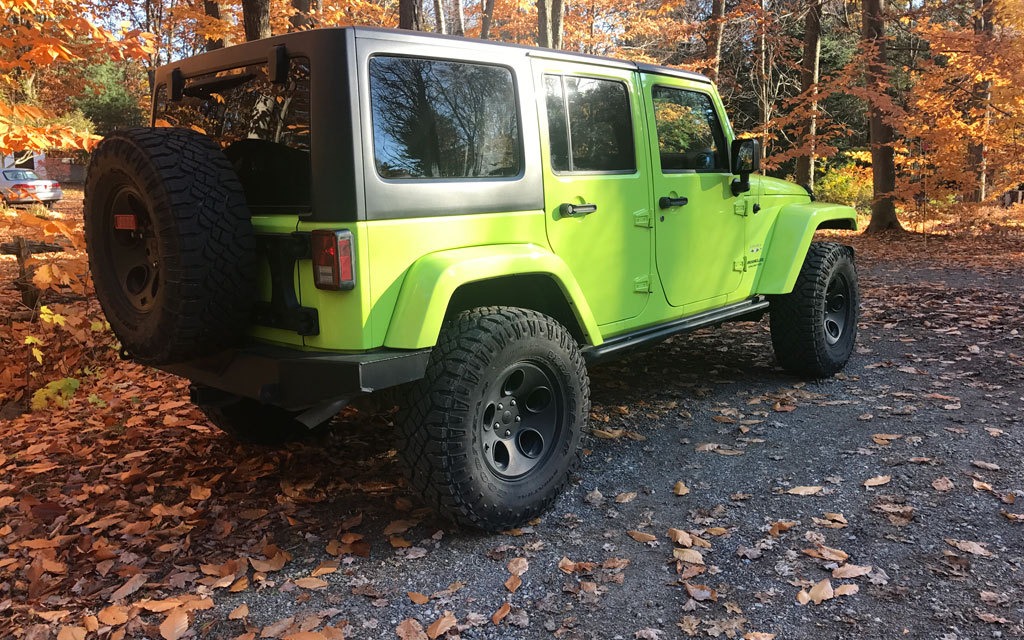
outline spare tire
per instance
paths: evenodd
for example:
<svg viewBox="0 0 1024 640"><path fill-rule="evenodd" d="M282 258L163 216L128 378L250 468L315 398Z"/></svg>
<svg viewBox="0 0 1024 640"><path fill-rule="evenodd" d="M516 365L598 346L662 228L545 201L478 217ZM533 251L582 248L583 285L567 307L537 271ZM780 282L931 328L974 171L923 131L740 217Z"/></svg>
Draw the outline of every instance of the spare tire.
<svg viewBox="0 0 1024 640"><path fill-rule="evenodd" d="M243 190L230 162L213 140L195 131L172 128L138 128L115 132L103 139L91 157L85 189L85 235L97 296L113 330L129 357L147 364L162 364L185 361L233 344L243 335L255 299L256 253L255 237Z"/></svg>

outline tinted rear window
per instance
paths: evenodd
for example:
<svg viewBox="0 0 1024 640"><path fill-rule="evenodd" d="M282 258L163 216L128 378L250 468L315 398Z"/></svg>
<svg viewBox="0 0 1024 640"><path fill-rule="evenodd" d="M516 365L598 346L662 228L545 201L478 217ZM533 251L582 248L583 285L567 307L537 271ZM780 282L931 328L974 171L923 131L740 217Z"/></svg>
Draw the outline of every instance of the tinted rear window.
<svg viewBox="0 0 1024 640"><path fill-rule="evenodd" d="M275 212L301 213L311 209L310 122L310 66L307 58L291 58L287 81L278 85L269 81L266 64L258 64L187 78L181 101L170 100L165 85L157 90L156 125L189 128L205 134L218 142L235 168L245 191L250 208L255 212Z"/></svg>
<svg viewBox="0 0 1024 640"><path fill-rule="evenodd" d="M380 176L391 179L474 178L518 176L521 168L521 142L515 90L511 71L504 67L452 61L378 56L369 60L369 72L375 163Z"/></svg>

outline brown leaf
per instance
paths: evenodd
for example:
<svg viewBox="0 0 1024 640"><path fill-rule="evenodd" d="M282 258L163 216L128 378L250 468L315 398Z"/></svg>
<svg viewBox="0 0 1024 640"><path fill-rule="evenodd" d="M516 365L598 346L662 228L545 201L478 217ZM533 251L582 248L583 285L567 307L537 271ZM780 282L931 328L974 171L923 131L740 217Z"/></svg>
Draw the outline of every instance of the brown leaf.
<svg viewBox="0 0 1024 640"><path fill-rule="evenodd" d="M57 636L57 640L85 640L87 631L84 627L76 626L62 626Z"/></svg>
<svg viewBox="0 0 1024 640"><path fill-rule="evenodd" d="M494 625L498 625L511 611L511 606L507 601L492 615L491 620Z"/></svg>
<svg viewBox="0 0 1024 640"><path fill-rule="evenodd" d="M280 551L268 560L263 560L252 558L248 559L254 570L265 573L277 571L283 568L288 559L287 555L284 551Z"/></svg>
<svg viewBox="0 0 1024 640"><path fill-rule="evenodd" d="M680 529L670 528L667 533L668 538L675 543L685 547L689 547L693 545L693 538L688 532Z"/></svg>
<svg viewBox="0 0 1024 640"><path fill-rule="evenodd" d="M509 592L515 592L522 584L521 578L517 575L513 574L505 581L504 585Z"/></svg>
<svg viewBox="0 0 1024 640"><path fill-rule="evenodd" d="M426 604L430 599L429 597L419 592L407 592L407 595L411 601L415 604L420 605Z"/></svg>
<svg viewBox="0 0 1024 640"><path fill-rule="evenodd" d="M675 548L673 551L673 557L678 560L692 564L701 565L705 565L702 554L698 550L690 548Z"/></svg>
<svg viewBox="0 0 1024 640"><path fill-rule="evenodd" d="M179 640L188 631L189 623L188 612L181 608L178 608L171 611L161 624L159 628L161 635L164 640Z"/></svg>
<svg viewBox="0 0 1024 640"><path fill-rule="evenodd" d="M987 623L994 624L996 623L1001 624L1006 624L1010 622L1008 619L986 612L975 610L975 613L978 618Z"/></svg>
<svg viewBox="0 0 1024 640"><path fill-rule="evenodd" d="M801 605L805 605L810 601L810 597L807 591L802 589L797 593L796 598L797 602Z"/></svg>
<svg viewBox="0 0 1024 640"><path fill-rule="evenodd" d="M873 566L869 565L863 565L845 564L833 570L832 575L833 578L842 579L854 578L866 575L873 570Z"/></svg>
<svg viewBox="0 0 1024 640"><path fill-rule="evenodd" d="M575 572L577 564L566 557L562 557L558 564L558 568L563 572L567 574L571 574Z"/></svg>
<svg viewBox="0 0 1024 640"><path fill-rule="evenodd" d="M411 618L407 618L397 625L395 632L401 640L429 640L421 624L418 620Z"/></svg>
<svg viewBox="0 0 1024 640"><path fill-rule="evenodd" d="M231 611L228 615L228 620L236 620L241 619L247 617L249 613L249 609L247 604L243 603Z"/></svg>
<svg viewBox="0 0 1024 640"><path fill-rule="evenodd" d="M950 478L943 476L932 481L931 486L936 490L942 492L946 492L950 491L955 488Z"/></svg>
<svg viewBox="0 0 1024 640"><path fill-rule="evenodd" d="M887 475L882 475L880 476L876 476L864 481L863 486L867 487L867 488L879 486L889 483L891 480L891 476Z"/></svg>
<svg viewBox="0 0 1024 640"><path fill-rule="evenodd" d="M787 531L799 523L795 521L776 521L770 528L769 532L772 537L778 537L782 533Z"/></svg>
<svg viewBox="0 0 1024 640"><path fill-rule="evenodd" d="M1024 514L1020 514L1009 512L1001 508L1000 512L1003 516L1012 522L1024 522Z"/></svg>
<svg viewBox="0 0 1024 640"><path fill-rule="evenodd" d="M633 530L631 530L626 532L630 537L639 542L646 543L654 541L657 539L654 535L644 532Z"/></svg>
<svg viewBox="0 0 1024 640"><path fill-rule="evenodd" d="M834 592L831 583L829 579L823 579L812 587L808 593L809 599L817 605L826 600L832 599L834 596Z"/></svg>
<svg viewBox="0 0 1024 640"><path fill-rule="evenodd" d="M776 634L772 633L762 632L748 632L743 635L743 640L773 640L776 638Z"/></svg>
<svg viewBox="0 0 1024 640"><path fill-rule="evenodd" d="M786 491L787 494L805 496L815 495L821 491L823 487L819 486L795 486Z"/></svg>
<svg viewBox="0 0 1024 640"><path fill-rule="evenodd" d="M190 492L190 498L194 500L205 500L210 498L212 494L212 490L210 488L197 485L192 485Z"/></svg>
<svg viewBox="0 0 1024 640"><path fill-rule="evenodd" d="M130 608L119 605L111 605L99 611L97 615L98 620L105 625L112 626L121 625L128 621Z"/></svg>
<svg viewBox="0 0 1024 640"><path fill-rule="evenodd" d="M683 584L690 598L697 601L717 601L718 596L717 591L710 587L705 585L694 585L687 582Z"/></svg>
<svg viewBox="0 0 1024 640"><path fill-rule="evenodd" d="M113 592L109 598L109 602L116 602L136 592L144 585L147 580L146 574L138 573L129 578L123 585Z"/></svg>
<svg viewBox="0 0 1024 640"><path fill-rule="evenodd" d="M515 576L522 576L529 568L529 561L524 557L517 557L510 560L507 566L508 571Z"/></svg>
<svg viewBox="0 0 1024 640"><path fill-rule="evenodd" d="M844 584L834 589L834 596L837 597L851 595L855 594L859 592L859 586L855 584Z"/></svg>
<svg viewBox="0 0 1024 640"><path fill-rule="evenodd" d="M443 616L429 626L426 632L429 638L433 640L444 634L449 630L456 626L458 622L456 618L451 611L444 611Z"/></svg>
<svg viewBox="0 0 1024 640"><path fill-rule="evenodd" d="M676 496L684 496L690 493L690 488L681 480L676 482L673 488L673 491Z"/></svg>
<svg viewBox="0 0 1024 640"><path fill-rule="evenodd" d="M945 542L950 545L962 551L976 555L987 557L995 557L995 555L976 542L963 540L945 538Z"/></svg>
<svg viewBox="0 0 1024 640"><path fill-rule="evenodd" d="M975 467L987 470L996 471L1002 470L998 464L979 460L972 460L971 463Z"/></svg>
<svg viewBox="0 0 1024 640"><path fill-rule="evenodd" d="M618 494L615 498L615 502L621 504L628 503L634 500L638 496L637 492L625 492Z"/></svg>
<svg viewBox="0 0 1024 640"><path fill-rule="evenodd" d="M417 521L407 520L394 520L383 530L383 535L387 536L404 533L418 523Z"/></svg>
<svg viewBox="0 0 1024 640"><path fill-rule="evenodd" d="M304 577L294 581L295 585L301 588L313 590L322 589L327 587L329 583L319 578L311 577Z"/></svg>

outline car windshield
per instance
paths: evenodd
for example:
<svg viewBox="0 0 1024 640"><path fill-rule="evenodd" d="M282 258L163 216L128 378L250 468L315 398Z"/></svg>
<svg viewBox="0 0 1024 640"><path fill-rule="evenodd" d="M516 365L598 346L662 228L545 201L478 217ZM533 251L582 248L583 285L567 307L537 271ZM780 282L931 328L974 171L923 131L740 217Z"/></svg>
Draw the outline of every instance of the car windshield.
<svg viewBox="0 0 1024 640"><path fill-rule="evenodd" d="M8 180L38 180L39 178L33 171L21 169L15 170L4 170L3 173L4 178Z"/></svg>

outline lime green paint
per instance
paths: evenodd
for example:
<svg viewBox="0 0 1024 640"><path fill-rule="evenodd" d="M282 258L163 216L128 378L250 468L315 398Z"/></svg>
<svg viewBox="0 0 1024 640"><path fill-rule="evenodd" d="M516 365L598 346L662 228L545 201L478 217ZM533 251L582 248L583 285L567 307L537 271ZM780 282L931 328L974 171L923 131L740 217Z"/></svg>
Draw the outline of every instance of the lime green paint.
<svg viewBox="0 0 1024 640"><path fill-rule="evenodd" d="M743 274L733 269L733 262L742 255L744 248L744 217L736 214L731 186L734 176L728 172L699 172L662 171L658 133L651 95L654 87L691 91L708 95L718 110L722 103L713 88L706 84L680 79L645 74L641 76L647 104L648 144L653 171L653 207L662 196L689 199L686 205L656 210L656 264L670 306L701 309L707 305L699 304L738 290ZM719 123L728 122L723 113L718 113ZM731 132L725 127L723 133L728 138ZM727 154L726 149L719 149L719 154Z"/></svg>
<svg viewBox="0 0 1024 640"><path fill-rule="evenodd" d="M815 232L822 223L835 220L842 221L844 228L856 229L856 211L850 207L825 203L805 202L784 204L778 211L777 217L765 242L763 263L760 269L754 293L763 294L778 294L790 292L794 286L808 248Z"/></svg>
<svg viewBox="0 0 1024 640"><path fill-rule="evenodd" d="M402 286L384 345L393 348L420 348L435 345L450 298L461 284L513 274L548 274L554 279L568 299L575 301L574 311L591 344L601 344L600 332L582 291L566 263L543 247L527 244L467 247L429 254L418 260L409 271Z"/></svg>
<svg viewBox="0 0 1024 640"><path fill-rule="evenodd" d="M534 87L538 87L537 116L540 123L547 233L551 249L568 266L584 296L582 300L592 311L597 323L602 325L638 316L647 304L650 293L637 285L637 278L651 278L650 173L647 154L636 152L637 170L632 173L555 173L552 168L543 75L580 76L621 82L627 88L632 116L634 141L643 141L646 136L643 114L644 107L634 73L630 70L577 64L559 60L534 59ZM558 210L563 203L597 205L597 212L581 217L562 217Z"/></svg>

